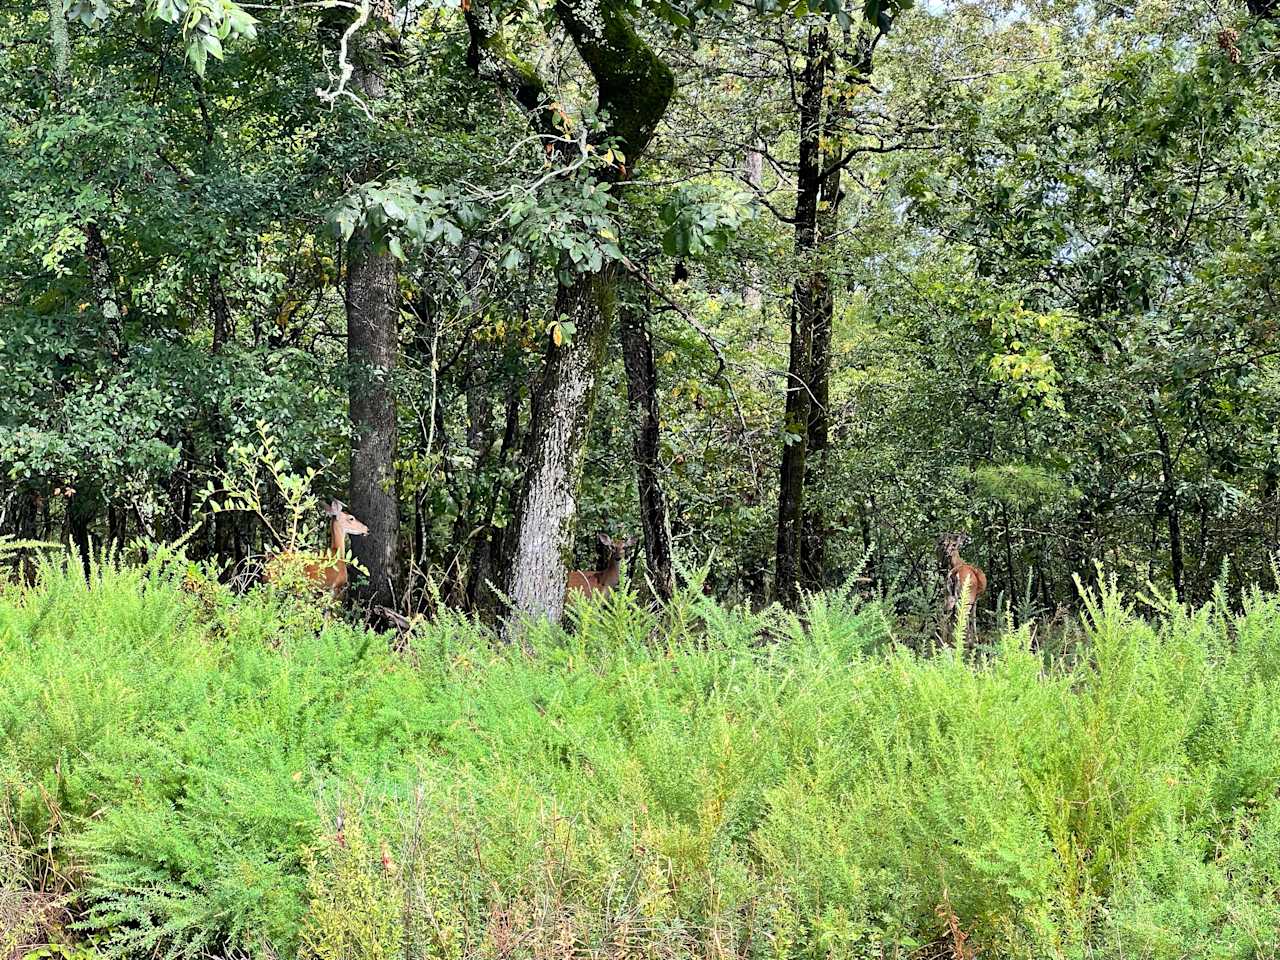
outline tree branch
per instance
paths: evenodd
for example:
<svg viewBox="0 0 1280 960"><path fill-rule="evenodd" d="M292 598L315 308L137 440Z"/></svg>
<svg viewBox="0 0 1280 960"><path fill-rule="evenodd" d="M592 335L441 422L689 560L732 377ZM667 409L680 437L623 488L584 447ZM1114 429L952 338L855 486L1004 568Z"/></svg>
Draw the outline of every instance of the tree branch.
<svg viewBox="0 0 1280 960"><path fill-rule="evenodd" d="M649 143L674 93L674 74L637 33L621 0L556 0L555 11L597 84L599 107L608 114L607 139L614 140L632 165Z"/></svg>
<svg viewBox="0 0 1280 960"><path fill-rule="evenodd" d="M559 116L551 107L544 80L533 66L512 52L491 10L483 3L473 3L463 13L470 34L466 65L478 76L496 83L526 114L536 133L545 136L561 136L563 132Z"/></svg>

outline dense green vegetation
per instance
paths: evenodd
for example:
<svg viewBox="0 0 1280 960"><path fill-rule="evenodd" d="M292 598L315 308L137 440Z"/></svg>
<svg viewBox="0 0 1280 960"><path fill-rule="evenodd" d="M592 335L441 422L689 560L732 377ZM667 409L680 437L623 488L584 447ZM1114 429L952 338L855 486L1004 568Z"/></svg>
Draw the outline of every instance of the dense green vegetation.
<svg viewBox="0 0 1280 960"><path fill-rule="evenodd" d="M0 13L0 960L375 960L901 958L1280 958L1280 596L1280 501L1280 0L5 0Z"/></svg>
<svg viewBox="0 0 1280 960"><path fill-rule="evenodd" d="M1219 602L1138 619L1116 592L1091 597L1082 632L1035 638L1027 628L1002 635L974 654L910 649L881 606L838 593L808 599L802 615L726 608L692 589L655 616L623 591L578 609L570 632L544 623L513 647L461 616L420 625L397 653L379 637L262 589L237 597L187 561L158 558L145 568L45 566L35 587L9 586L0 595L0 819L9 941L41 938L14 921L34 891L62 899L73 931L128 956L377 957L971 957L1277 957L1280 947L1280 597L1252 591L1237 610Z"/></svg>
<svg viewBox="0 0 1280 960"><path fill-rule="evenodd" d="M431 3L64 2L19 0L0 12L0 535L91 544L174 539L204 520L191 550L243 571L276 543L253 516L208 517L200 492L227 482L228 450L267 421L292 472L321 469L315 493L345 501L373 532L353 545L368 574L361 592L405 612L430 606L430 579L450 606L491 613L503 591L521 611L557 615L565 569L590 564L597 531L638 534L656 592L668 592L672 556L711 567L716 594L794 605L797 586L836 587L869 548L868 576L923 613L937 589L933 548L942 532L966 530L992 585L978 612L987 627L1004 604L1030 617L1078 603L1073 578L1103 559L1132 590L1152 581L1202 601L1225 571L1234 588L1265 577L1280 527L1276 301L1280 258L1278 10L1271 0L1209 4L955 0L927 4L681 0Z"/></svg>

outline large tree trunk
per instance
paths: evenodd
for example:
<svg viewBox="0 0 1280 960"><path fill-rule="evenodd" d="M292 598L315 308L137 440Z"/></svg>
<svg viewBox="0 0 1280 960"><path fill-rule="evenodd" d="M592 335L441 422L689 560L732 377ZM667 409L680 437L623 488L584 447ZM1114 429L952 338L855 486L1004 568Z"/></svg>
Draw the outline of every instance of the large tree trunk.
<svg viewBox="0 0 1280 960"><path fill-rule="evenodd" d="M616 264L606 264L598 272L580 275L557 291L556 316L568 316L576 327L572 342L558 347L552 344L534 397L506 591L516 617L559 619L562 613L581 470L597 370L603 362L616 292ZM599 0L591 5L555 0L554 11L595 81L598 110L609 119L599 139L620 148L629 168L636 167L674 93L674 76L634 29L628 0ZM471 39L468 61L473 68L499 82L526 112L537 133L559 137L562 132L559 117L537 71L510 52L501 33L500 21L483 1L469 4L466 17Z"/></svg>
<svg viewBox="0 0 1280 960"><path fill-rule="evenodd" d="M370 529L367 535L353 538L351 552L367 573L367 579L356 587L355 594L368 602L393 607L399 572L399 509L395 467L398 428L394 384L399 358L399 293L396 262L392 254L375 249L367 227L356 232L349 245L346 300L349 377L349 410L352 429L349 510ZM367 102L374 103L385 96L377 38L360 32L354 55L353 86Z"/></svg>
<svg viewBox="0 0 1280 960"><path fill-rule="evenodd" d="M800 558L804 509L804 487L811 409L811 383L814 334L824 295L824 279L813 263L822 181L821 119L829 46L825 21L809 29L807 57L801 80L799 163L797 185L795 251L800 276L795 281L792 300L790 342L780 479L775 578L775 596L784 606L795 607L799 598Z"/></svg>
<svg viewBox="0 0 1280 960"><path fill-rule="evenodd" d="M633 452L637 474L640 516L644 538L648 573L655 590L662 599L670 599L674 588L669 525L665 498L659 475L660 426L656 370L647 313L641 305L628 305L621 312L621 335L633 434Z"/></svg>
<svg viewBox="0 0 1280 960"><path fill-rule="evenodd" d="M352 439L349 511L368 526L370 533L353 539L352 553L367 572L367 581L357 594L368 600L391 607L398 575L399 510L394 471L397 435L397 418L392 379L398 365L398 291L396 265L392 255L375 252L363 230L352 242L346 297L348 325L349 396Z"/></svg>
<svg viewBox="0 0 1280 960"><path fill-rule="evenodd" d="M610 266L598 273L579 275L570 286L560 286L555 305L556 315L574 318L576 329L571 341L560 346L549 342L544 368L536 391L524 453L525 469L517 508L508 592L514 614L534 618L545 617L557 622L562 615L568 566L571 559L578 490L598 368L603 364L616 293L616 267Z"/></svg>

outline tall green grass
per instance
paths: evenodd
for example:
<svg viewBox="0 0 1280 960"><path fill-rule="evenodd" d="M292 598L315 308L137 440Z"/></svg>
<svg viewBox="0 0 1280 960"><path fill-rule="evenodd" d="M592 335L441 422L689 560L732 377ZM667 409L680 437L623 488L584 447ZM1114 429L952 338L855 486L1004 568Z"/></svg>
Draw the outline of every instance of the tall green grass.
<svg viewBox="0 0 1280 960"><path fill-rule="evenodd" d="M467 619L449 615L418 628L408 652L265 591L235 598L183 563L154 563L147 569L45 567L37 586L0 592L0 836L8 837L9 886L67 895L80 933L123 955L356 958L607 957L926 957L1277 957L1280 946L1280 598L1254 592L1235 613L1222 604L1140 620L1113 590L1089 601L1083 640L1063 661L1047 661L1024 631L1004 636L980 655L918 654L897 643L881 609L840 593L812 599L801 617L723 608L693 590L656 615L622 594L578 608L570 629L535 628L524 646L505 646Z"/></svg>

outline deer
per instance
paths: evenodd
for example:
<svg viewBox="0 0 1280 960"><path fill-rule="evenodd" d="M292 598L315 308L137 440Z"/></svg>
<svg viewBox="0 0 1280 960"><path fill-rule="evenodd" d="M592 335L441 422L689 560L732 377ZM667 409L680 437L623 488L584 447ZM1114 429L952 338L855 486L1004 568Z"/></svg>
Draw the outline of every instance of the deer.
<svg viewBox="0 0 1280 960"><path fill-rule="evenodd" d="M576 593L585 596L607 593L620 583L619 568L629 549L634 546L634 538L628 537L624 540L617 540L600 531L597 536L599 543L607 549L608 553L605 567L595 571L574 570L569 574L566 590L566 598Z"/></svg>
<svg viewBox="0 0 1280 960"><path fill-rule="evenodd" d="M972 543L972 539L967 533L946 533L939 539L939 550L947 562L944 602L945 623L953 616L963 601L965 608L966 637L969 643L976 640L976 630L975 607L978 599L987 589L987 578L982 569L963 560L958 551Z"/></svg>
<svg viewBox="0 0 1280 960"><path fill-rule="evenodd" d="M348 563L346 557L346 536L362 536L369 533L369 527L345 510L344 504L334 499L323 512L330 518L330 546L320 562L306 563L303 567L303 575L308 582L338 598L345 593L348 582ZM272 569L272 564L280 559L294 556L295 550L267 557L266 580L271 581L278 576Z"/></svg>

